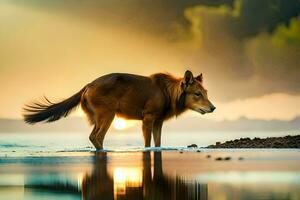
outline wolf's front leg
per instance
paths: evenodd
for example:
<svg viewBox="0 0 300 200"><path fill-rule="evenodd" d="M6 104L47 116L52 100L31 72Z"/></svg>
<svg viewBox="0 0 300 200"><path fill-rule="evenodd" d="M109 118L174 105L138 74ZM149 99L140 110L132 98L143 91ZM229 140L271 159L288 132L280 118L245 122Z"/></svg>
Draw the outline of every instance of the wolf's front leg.
<svg viewBox="0 0 300 200"><path fill-rule="evenodd" d="M161 145L161 133L163 122L162 120L155 120L153 126L153 136L155 147L160 147Z"/></svg>
<svg viewBox="0 0 300 200"><path fill-rule="evenodd" d="M152 117L150 116L145 116L143 120L142 128L143 132L145 147L150 147L151 143L151 135L153 127L153 123L154 121Z"/></svg>

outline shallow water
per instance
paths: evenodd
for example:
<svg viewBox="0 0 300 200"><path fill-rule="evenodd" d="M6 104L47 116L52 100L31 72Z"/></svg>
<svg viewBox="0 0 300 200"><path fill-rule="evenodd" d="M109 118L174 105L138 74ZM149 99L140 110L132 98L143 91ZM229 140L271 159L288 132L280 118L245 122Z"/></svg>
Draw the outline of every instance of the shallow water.
<svg viewBox="0 0 300 200"><path fill-rule="evenodd" d="M233 139L244 135L244 137L256 137L260 133L236 133L232 134L214 133L200 136L194 133L180 133L163 136L163 148L142 148L143 143L141 135L120 133L112 133L105 142L105 150L101 152L95 152L88 141L87 134L78 134L4 134L0 134L0 199L25 200L45 199L49 200L56 199L102 199L106 200L113 199L156 199L160 200L173 199L179 200L184 199L219 200L260 199L260 200L289 199L293 200L300 199L300 149L221 149L185 148L187 144L195 143L202 146L206 146L217 141L223 141L223 138ZM219 157L231 157L228 161L215 161ZM280 136L286 134L280 133L274 133Z"/></svg>
<svg viewBox="0 0 300 200"><path fill-rule="evenodd" d="M58 152L53 156L15 157L0 158L0 199L133 199L199 199L203 200L268 199L300 199L300 150L294 150L223 150L203 150L202 152L169 150L170 151L118 152ZM232 160L226 161L216 161L215 158L230 156ZM242 156L243 160L239 160Z"/></svg>
<svg viewBox="0 0 300 200"><path fill-rule="evenodd" d="M31 156L43 154L44 155L48 155L58 151L68 152L73 151L77 152L80 151L89 151L94 150L88 138L89 134L87 133L0 133L0 156ZM198 132L200 133L192 132L167 132L162 134L162 146L168 149L182 149L193 143L196 144L200 147L204 147L219 141L224 141L244 137L248 137L252 138L257 137L266 137L285 136L287 133L282 131L276 132L264 132L250 131L248 132ZM116 131L107 133L104 143L104 148L109 151L138 151L143 149L143 140L142 133L138 132L129 132ZM287 134L293 135L299 134L300 132L295 131L291 131Z"/></svg>

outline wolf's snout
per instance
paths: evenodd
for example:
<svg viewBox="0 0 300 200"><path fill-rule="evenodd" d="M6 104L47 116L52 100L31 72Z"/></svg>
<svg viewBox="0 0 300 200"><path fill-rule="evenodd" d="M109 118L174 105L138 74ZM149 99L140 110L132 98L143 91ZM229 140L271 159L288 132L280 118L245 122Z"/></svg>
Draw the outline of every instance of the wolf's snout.
<svg viewBox="0 0 300 200"><path fill-rule="evenodd" d="M217 108L215 106L211 106L210 110L211 108L211 112L212 112Z"/></svg>

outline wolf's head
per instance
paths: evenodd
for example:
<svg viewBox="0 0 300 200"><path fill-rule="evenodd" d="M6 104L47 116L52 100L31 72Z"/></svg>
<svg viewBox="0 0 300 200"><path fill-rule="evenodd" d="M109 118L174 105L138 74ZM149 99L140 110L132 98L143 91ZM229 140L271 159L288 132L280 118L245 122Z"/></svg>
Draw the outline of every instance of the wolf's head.
<svg viewBox="0 0 300 200"><path fill-rule="evenodd" d="M202 114L214 112L213 111L217 108L209 101L207 91L203 86L203 77L202 73L196 77L194 77L191 71L187 70L184 75L184 77L181 82L181 87L185 96L185 107L192 110L196 111Z"/></svg>

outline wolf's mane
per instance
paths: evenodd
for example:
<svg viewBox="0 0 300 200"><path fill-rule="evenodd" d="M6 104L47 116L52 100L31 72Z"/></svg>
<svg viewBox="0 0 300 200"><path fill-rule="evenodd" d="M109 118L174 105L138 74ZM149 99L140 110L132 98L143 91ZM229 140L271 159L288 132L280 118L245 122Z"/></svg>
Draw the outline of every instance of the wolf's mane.
<svg viewBox="0 0 300 200"><path fill-rule="evenodd" d="M181 114L182 112L186 110L185 104L186 94L182 88L181 87L181 78L177 78L167 73L158 73L150 76L155 83L159 86L163 93L166 99L164 112L165 114L166 119L175 115L177 116Z"/></svg>

